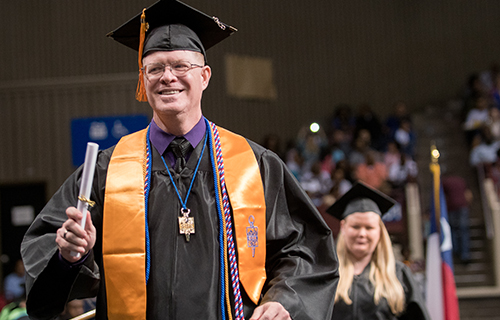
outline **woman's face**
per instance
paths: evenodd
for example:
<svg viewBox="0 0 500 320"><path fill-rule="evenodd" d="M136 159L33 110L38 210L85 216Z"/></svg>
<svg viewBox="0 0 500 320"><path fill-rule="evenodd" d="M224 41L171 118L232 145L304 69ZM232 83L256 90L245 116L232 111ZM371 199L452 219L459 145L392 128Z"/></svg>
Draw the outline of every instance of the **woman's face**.
<svg viewBox="0 0 500 320"><path fill-rule="evenodd" d="M349 252L355 259L360 260L369 256L370 258L373 253L380 239L381 232L379 223L381 218L376 212L358 212L348 215L345 219L341 221L341 229L343 233L347 249Z"/></svg>

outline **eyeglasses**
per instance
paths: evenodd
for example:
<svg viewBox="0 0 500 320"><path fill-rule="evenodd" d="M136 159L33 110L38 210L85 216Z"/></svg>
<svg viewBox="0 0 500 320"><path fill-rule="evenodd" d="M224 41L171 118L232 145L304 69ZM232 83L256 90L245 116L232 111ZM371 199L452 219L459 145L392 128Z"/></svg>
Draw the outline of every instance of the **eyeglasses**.
<svg viewBox="0 0 500 320"><path fill-rule="evenodd" d="M202 68L203 66L191 63L187 61L179 61L172 64L154 63L146 65L142 68L142 70L146 76L149 81L154 81L159 79L164 73L167 66L170 70L170 71L174 76L179 77L184 75L190 70L194 68L198 67Z"/></svg>

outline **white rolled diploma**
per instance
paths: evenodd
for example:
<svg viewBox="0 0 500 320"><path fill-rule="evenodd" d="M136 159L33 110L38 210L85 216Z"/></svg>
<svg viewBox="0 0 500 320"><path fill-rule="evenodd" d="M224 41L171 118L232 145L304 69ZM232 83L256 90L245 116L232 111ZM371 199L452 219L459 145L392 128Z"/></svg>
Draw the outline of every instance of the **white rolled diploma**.
<svg viewBox="0 0 500 320"><path fill-rule="evenodd" d="M83 199L90 200L91 191L95 168L98 150L99 148L98 144L90 142L88 142L86 151L85 160L83 167L83 171L81 181L79 193L79 198L83 197ZM83 201L79 199L77 205L77 209L84 215L80 223L83 229L85 228L87 213L88 205L88 201ZM80 253L71 251L71 255L75 257L79 257Z"/></svg>

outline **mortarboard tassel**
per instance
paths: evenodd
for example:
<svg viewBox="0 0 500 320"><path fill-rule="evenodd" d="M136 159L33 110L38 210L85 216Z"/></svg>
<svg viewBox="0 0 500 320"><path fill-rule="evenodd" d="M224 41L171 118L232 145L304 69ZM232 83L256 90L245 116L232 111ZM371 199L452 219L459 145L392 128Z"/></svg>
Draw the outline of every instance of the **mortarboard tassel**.
<svg viewBox="0 0 500 320"><path fill-rule="evenodd" d="M146 21L145 10L146 10L144 7L141 17L140 38L138 58L139 72L139 78L136 93L136 98L138 101L147 102L147 97L145 89L144 82L142 59L143 50L145 37L145 34L149 27Z"/></svg>

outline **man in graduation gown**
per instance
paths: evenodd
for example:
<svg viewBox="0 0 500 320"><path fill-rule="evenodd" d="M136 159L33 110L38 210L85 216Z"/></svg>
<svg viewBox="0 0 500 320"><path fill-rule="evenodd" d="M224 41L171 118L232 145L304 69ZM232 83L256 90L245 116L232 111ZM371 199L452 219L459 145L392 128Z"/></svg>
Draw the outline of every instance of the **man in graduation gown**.
<svg viewBox="0 0 500 320"><path fill-rule="evenodd" d="M115 147L99 152L92 186L91 199L95 203L87 214L86 226L79 226L83 215L73 206L79 201L91 201L78 196L83 168L73 173L55 194L35 220L25 236L22 247L27 277L27 311L33 319L50 319L62 312L66 301L98 295L96 319L330 319L338 277L337 262L332 235L316 209L277 155L252 142L218 127L203 117L201 109L201 96L211 77L205 50L230 35L235 29L178 1L161 0L110 34L116 40L139 51L140 77L137 99L149 102L153 110L153 119L147 130L124 137ZM174 146L181 136L185 138L180 147Z"/></svg>

